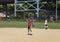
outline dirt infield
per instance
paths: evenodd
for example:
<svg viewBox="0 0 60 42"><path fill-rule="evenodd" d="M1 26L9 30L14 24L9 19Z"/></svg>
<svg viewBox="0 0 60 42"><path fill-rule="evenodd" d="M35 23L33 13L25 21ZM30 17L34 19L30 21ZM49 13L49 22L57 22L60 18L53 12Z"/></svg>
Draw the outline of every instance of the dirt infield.
<svg viewBox="0 0 60 42"><path fill-rule="evenodd" d="M47 29L49 30L41 29L31 29L33 30L32 34L34 35L27 35L27 29L25 28L0 28L0 42L60 42L60 30L58 29Z"/></svg>

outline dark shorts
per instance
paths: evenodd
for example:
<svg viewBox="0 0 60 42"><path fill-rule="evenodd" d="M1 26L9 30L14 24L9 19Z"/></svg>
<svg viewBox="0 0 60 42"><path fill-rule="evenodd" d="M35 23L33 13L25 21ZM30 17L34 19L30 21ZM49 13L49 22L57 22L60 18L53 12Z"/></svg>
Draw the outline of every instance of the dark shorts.
<svg viewBox="0 0 60 42"><path fill-rule="evenodd" d="M44 26L49 26L47 24Z"/></svg>
<svg viewBox="0 0 60 42"><path fill-rule="evenodd" d="M28 26L28 29L30 29L30 26Z"/></svg>

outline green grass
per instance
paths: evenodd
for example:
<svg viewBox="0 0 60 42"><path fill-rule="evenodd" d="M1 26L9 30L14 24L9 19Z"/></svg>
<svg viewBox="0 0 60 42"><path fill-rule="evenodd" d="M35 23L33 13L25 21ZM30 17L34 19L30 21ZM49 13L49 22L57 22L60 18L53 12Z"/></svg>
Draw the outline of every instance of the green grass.
<svg viewBox="0 0 60 42"><path fill-rule="evenodd" d="M0 28L10 27L13 28L11 27L22 28L27 28L27 22L25 21L9 21L11 22L7 21L0 21ZM60 29L60 22L48 22L48 25L50 29ZM35 22L33 23L34 27L32 28L38 28L43 29L44 27L44 22Z"/></svg>
<svg viewBox="0 0 60 42"><path fill-rule="evenodd" d="M52 22L48 22L48 28L51 29L60 29L60 23ZM42 28L40 29L44 28L44 22L35 22L35 24L34 22L35 28Z"/></svg>
<svg viewBox="0 0 60 42"><path fill-rule="evenodd" d="M0 27L14 27L21 28L19 27L23 28L27 26L26 22L14 21L9 21L11 22L7 21L0 21Z"/></svg>

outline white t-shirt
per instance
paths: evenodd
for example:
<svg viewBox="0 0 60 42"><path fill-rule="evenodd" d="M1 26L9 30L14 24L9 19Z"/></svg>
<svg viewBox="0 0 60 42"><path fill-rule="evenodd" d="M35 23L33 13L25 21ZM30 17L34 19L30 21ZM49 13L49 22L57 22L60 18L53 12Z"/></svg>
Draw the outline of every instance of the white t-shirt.
<svg viewBox="0 0 60 42"><path fill-rule="evenodd" d="M46 19L45 21L45 25L48 24Z"/></svg>

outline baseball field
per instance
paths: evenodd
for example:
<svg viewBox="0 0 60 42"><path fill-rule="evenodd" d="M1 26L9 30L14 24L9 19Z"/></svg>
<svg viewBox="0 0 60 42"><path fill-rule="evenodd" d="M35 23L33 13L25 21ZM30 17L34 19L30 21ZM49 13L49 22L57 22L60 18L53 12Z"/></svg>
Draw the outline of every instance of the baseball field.
<svg viewBox="0 0 60 42"><path fill-rule="evenodd" d="M32 35L27 35L27 29L25 28L0 28L0 42L60 42L60 30L58 29L47 29L49 30L41 29L32 29L33 33L32 31Z"/></svg>
<svg viewBox="0 0 60 42"><path fill-rule="evenodd" d="M28 34L27 29L27 22L21 21L0 21L0 42L60 42L60 22L48 22L48 29L46 31L44 28L44 22L34 22L33 24L34 26L32 28L32 35L28 35L27 32Z"/></svg>

